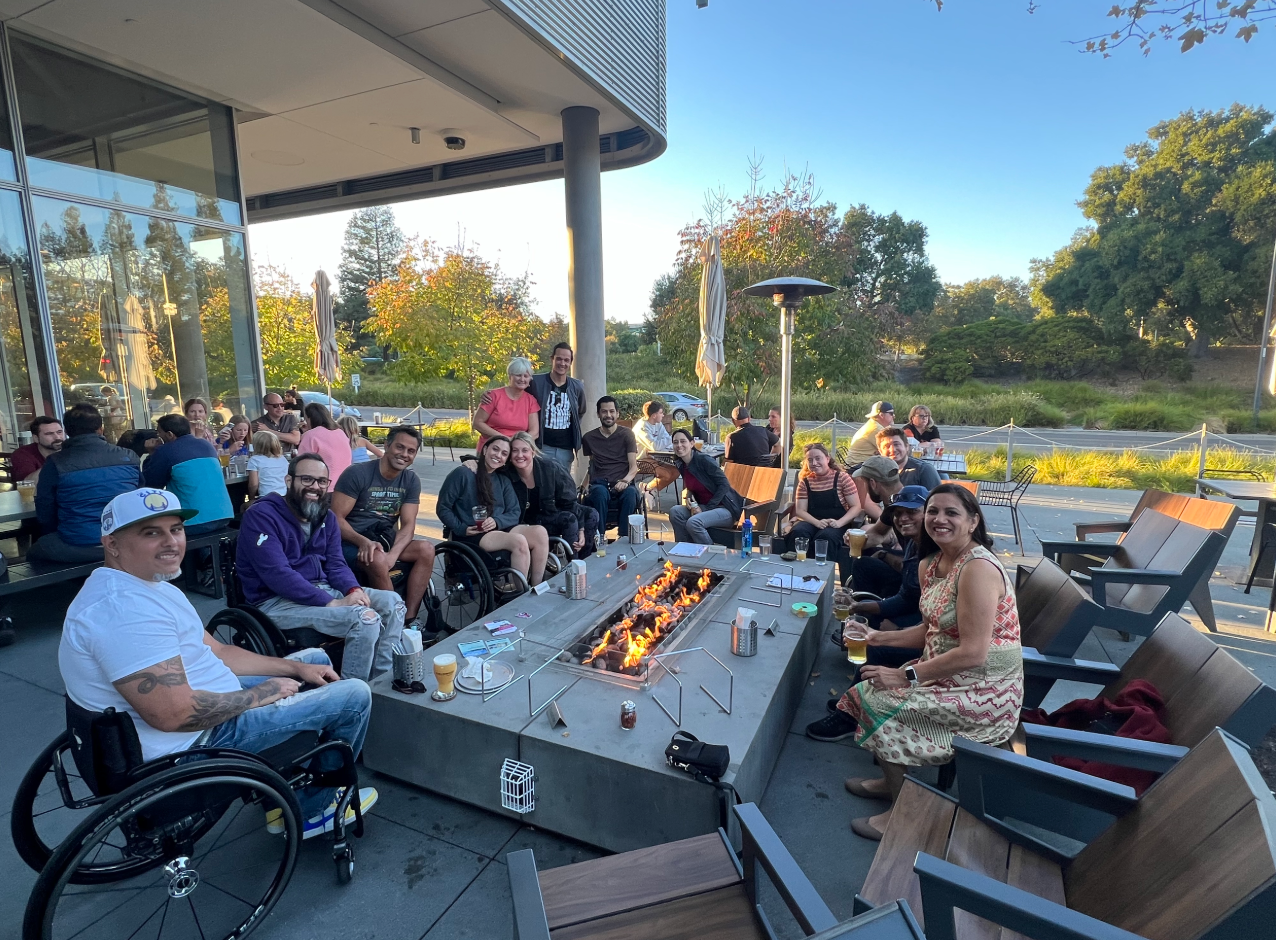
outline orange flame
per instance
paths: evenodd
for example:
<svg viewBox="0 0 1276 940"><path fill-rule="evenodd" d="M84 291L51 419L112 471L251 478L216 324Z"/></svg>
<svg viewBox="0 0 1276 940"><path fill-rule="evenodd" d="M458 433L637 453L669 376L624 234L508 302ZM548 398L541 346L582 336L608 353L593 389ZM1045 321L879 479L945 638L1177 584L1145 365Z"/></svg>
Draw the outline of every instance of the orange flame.
<svg viewBox="0 0 1276 940"><path fill-rule="evenodd" d="M621 669L636 666L683 615L686 609L698 604L711 582L711 571L707 568L703 570L696 584L697 590L691 592L680 586L678 598L661 602L660 598L672 589L680 577L682 570L666 560L663 574L648 585L639 589L633 598L635 609L621 622L608 630L583 661L586 665L611 648L625 653ZM637 618L655 611L652 625L637 632L633 630Z"/></svg>

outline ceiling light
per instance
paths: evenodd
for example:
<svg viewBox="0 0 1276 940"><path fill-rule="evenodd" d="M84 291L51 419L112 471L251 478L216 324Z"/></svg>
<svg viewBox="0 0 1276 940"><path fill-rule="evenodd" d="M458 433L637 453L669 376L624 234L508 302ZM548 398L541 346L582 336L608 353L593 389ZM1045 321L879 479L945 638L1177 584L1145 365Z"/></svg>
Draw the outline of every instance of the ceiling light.
<svg viewBox="0 0 1276 940"><path fill-rule="evenodd" d="M451 150L462 150L466 147L466 142L464 138L457 136L446 136L444 140L446 147Z"/></svg>
<svg viewBox="0 0 1276 940"><path fill-rule="evenodd" d="M420 144L421 140L420 133L420 128L416 127L409 128L411 141L414 144Z"/></svg>

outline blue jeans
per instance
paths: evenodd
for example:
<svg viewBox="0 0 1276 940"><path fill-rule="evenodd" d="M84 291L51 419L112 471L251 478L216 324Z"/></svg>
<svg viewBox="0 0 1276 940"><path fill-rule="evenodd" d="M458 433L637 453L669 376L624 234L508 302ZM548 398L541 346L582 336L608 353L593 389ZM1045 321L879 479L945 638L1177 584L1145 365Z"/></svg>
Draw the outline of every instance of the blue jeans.
<svg viewBox="0 0 1276 940"><path fill-rule="evenodd" d="M321 741L342 740L348 743L357 757L361 751L368 727L371 707L371 692L367 683L359 679L344 679L326 686L309 690L264 706L249 709L234 718L213 727L199 742L199 746L231 748L256 753L282 743L297 734L306 731L319 731ZM323 810L334 800L334 788L308 787L298 793L303 819L311 818ZM313 664L331 664L323 650L311 648L292 654L287 659ZM318 760L321 769L331 770L340 767L339 757L334 753L323 753ZM248 688L265 681L266 677L240 677L241 686Z"/></svg>
<svg viewBox="0 0 1276 940"><path fill-rule="evenodd" d="M713 544L713 539L708 530L712 527L729 528L733 526L736 518L730 509L722 508L703 510L694 514L686 506L674 506L669 511L669 520L673 529L676 541L703 544Z"/></svg>
<svg viewBox="0 0 1276 940"><path fill-rule="evenodd" d="M300 604L278 596L267 599L257 606L283 630L307 627L329 636L344 638L342 677L369 680L392 668L393 645L400 640L405 620L406 608L402 598L396 592L365 588L371 607L352 606L316 607ZM343 596L324 581L316 585L335 599Z"/></svg>
<svg viewBox="0 0 1276 940"><path fill-rule="evenodd" d="M571 449L548 446L542 446L541 451L543 456L556 462L570 473L572 472L572 467L575 457L575 451Z"/></svg>
<svg viewBox="0 0 1276 940"><path fill-rule="evenodd" d="M607 485L600 483L590 483L587 500L588 504L597 511L599 518L599 533L601 537L606 532L609 512L613 504L618 506L616 522L619 537L623 539L628 537L628 515L636 513L639 496L638 488L632 483L619 493L613 493Z"/></svg>

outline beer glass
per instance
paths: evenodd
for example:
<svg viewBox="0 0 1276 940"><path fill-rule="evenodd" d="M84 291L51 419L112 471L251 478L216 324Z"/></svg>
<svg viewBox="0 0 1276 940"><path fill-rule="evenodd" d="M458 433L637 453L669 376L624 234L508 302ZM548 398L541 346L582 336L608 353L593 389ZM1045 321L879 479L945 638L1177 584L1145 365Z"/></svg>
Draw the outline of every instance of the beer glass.
<svg viewBox="0 0 1276 940"><path fill-rule="evenodd" d="M433 670L438 686L437 690L430 696L437 701L448 701L456 695L454 682L457 669L457 662L455 654L441 654L433 658Z"/></svg>
<svg viewBox="0 0 1276 940"><path fill-rule="evenodd" d="M868 624L866 618L859 615L853 615L847 620L843 629L843 638L847 653L848 662L858 665L865 664L867 656L867 646Z"/></svg>
<svg viewBox="0 0 1276 940"><path fill-rule="evenodd" d="M803 538L798 538L794 540L796 557L798 561L806 561L809 542L809 539Z"/></svg>
<svg viewBox="0 0 1276 940"><path fill-rule="evenodd" d="M848 530L848 541L849 553L852 558L860 558L867 539L867 533L864 529L855 528Z"/></svg>

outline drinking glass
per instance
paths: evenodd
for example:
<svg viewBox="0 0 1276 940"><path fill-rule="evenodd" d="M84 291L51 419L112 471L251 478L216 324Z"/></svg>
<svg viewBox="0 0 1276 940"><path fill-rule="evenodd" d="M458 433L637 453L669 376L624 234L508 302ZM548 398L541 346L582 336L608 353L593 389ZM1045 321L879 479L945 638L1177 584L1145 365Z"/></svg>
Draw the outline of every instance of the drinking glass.
<svg viewBox="0 0 1276 940"><path fill-rule="evenodd" d="M796 557L798 561L805 561L807 558L809 539L803 538L798 538L794 540Z"/></svg>
<svg viewBox="0 0 1276 940"><path fill-rule="evenodd" d="M448 701L456 695L454 683L457 667L457 662L455 654L443 654L433 658L433 670L438 687L435 692L431 693L431 697L437 701Z"/></svg>
<svg viewBox="0 0 1276 940"><path fill-rule="evenodd" d="M858 665L865 664L867 656L867 638L868 624L866 618L855 614L846 621L843 630L843 638L847 653L848 662Z"/></svg>
<svg viewBox="0 0 1276 940"><path fill-rule="evenodd" d="M852 558L860 558L867 539L867 533L865 529L853 528L848 531L847 541L849 549L849 553Z"/></svg>
<svg viewBox="0 0 1276 940"><path fill-rule="evenodd" d="M758 535L758 542L759 550L762 556L768 556L772 554L772 536L767 534Z"/></svg>
<svg viewBox="0 0 1276 940"><path fill-rule="evenodd" d="M833 613L834 619L841 623L848 619L851 613L853 599L850 591L839 587L833 593Z"/></svg>
<svg viewBox="0 0 1276 940"><path fill-rule="evenodd" d="M823 539L817 539L815 542L815 556L817 561L817 565L821 566L825 566L828 552L828 541Z"/></svg>
<svg viewBox="0 0 1276 940"><path fill-rule="evenodd" d="M472 506L472 514L475 526L481 528L481 523L489 517L488 509L484 506Z"/></svg>

